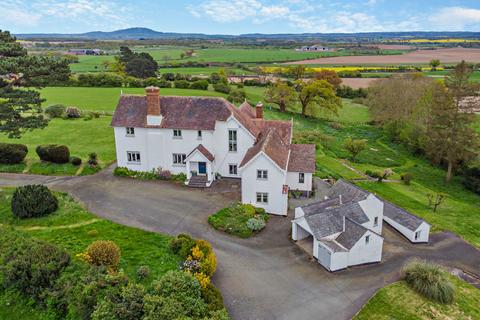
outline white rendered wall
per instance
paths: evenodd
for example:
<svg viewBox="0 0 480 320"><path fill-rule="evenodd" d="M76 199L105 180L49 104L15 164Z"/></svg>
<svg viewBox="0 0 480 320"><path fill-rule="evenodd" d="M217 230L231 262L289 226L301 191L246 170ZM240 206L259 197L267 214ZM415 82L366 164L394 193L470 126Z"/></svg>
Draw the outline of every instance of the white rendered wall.
<svg viewBox="0 0 480 320"><path fill-rule="evenodd" d="M288 184L290 190L312 191L312 173L303 173L305 174L305 178L304 183L299 183L299 173L297 172L288 172L287 175L287 186Z"/></svg>
<svg viewBox="0 0 480 320"><path fill-rule="evenodd" d="M365 228L372 230L380 235L382 233L383 211L384 204L378 198L371 194L367 198L367 199L359 202L359 204L370 220L366 223L362 224ZM374 218L378 216L378 222L377 226L374 226Z"/></svg>
<svg viewBox="0 0 480 320"><path fill-rule="evenodd" d="M268 158L263 153L259 153L248 165L241 168L240 171L242 179L242 202L251 204L255 206L263 208L269 213L279 215L286 215L288 208L288 194L283 194L283 186L286 182L286 173L282 171ZM256 192L265 192L269 194L268 204L261 204L256 202ZM268 179L266 180L257 179L257 170L268 170Z"/></svg>
<svg viewBox="0 0 480 320"><path fill-rule="evenodd" d="M374 233L368 230L363 236L350 250L348 256L348 265L352 266L355 265L369 263L377 262L381 261L383 244L383 238ZM369 235L370 237L369 242L367 245L364 238Z"/></svg>
<svg viewBox="0 0 480 320"><path fill-rule="evenodd" d="M135 136L126 136L126 127L115 127L114 132L116 148L117 163L119 167L126 167L132 170L141 171L148 171L148 161L146 149L147 142L147 130L142 128L135 128ZM141 163L129 163L127 160L127 151L133 151L140 152L141 159Z"/></svg>
<svg viewBox="0 0 480 320"><path fill-rule="evenodd" d="M422 224L416 229L418 230L413 231L401 225L395 221L386 216L384 216L384 220L395 229L403 235L410 241L414 243L427 243L429 240L430 224L429 226L426 222L422 222ZM415 232L419 230L421 230L421 234L419 239L415 240Z"/></svg>
<svg viewBox="0 0 480 320"><path fill-rule="evenodd" d="M348 266L348 260L349 252L336 252L331 255L330 271L335 271L347 268Z"/></svg>
<svg viewBox="0 0 480 320"><path fill-rule="evenodd" d="M303 239L311 235L312 235L311 231L309 227L304 218L292 221L292 239L295 241Z"/></svg>

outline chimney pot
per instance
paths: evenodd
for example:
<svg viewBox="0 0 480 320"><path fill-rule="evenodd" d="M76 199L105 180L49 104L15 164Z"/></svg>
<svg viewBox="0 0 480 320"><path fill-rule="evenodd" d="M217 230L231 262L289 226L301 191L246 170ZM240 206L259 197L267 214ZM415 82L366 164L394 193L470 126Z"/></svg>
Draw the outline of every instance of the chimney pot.
<svg viewBox="0 0 480 320"><path fill-rule="evenodd" d="M160 89L157 87L150 86L145 89L147 98L147 115L157 116L161 116L160 103Z"/></svg>
<svg viewBox="0 0 480 320"><path fill-rule="evenodd" d="M263 106L262 102L258 102L260 103L257 103L256 108L256 118L259 119L263 119Z"/></svg>

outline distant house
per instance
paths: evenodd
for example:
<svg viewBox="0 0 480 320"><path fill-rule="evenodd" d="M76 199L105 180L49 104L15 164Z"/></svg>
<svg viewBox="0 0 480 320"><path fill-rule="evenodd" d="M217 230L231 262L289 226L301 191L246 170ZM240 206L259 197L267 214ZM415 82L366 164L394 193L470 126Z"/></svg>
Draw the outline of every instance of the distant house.
<svg viewBox="0 0 480 320"><path fill-rule="evenodd" d="M192 187L210 187L215 180L224 177L241 179L241 189L242 201L265 209L269 213L286 216L288 209L288 195L289 189L308 194L312 191L312 176L315 171L315 145L301 145L292 143L293 121L269 120L263 118L263 106L260 102L255 108L245 102L238 108L223 98L209 97L195 97L161 96L159 87L147 87L145 95L122 95L115 111L112 121L114 129L118 165L137 171L150 171L160 168L176 174L183 173L188 177L186 184Z"/></svg>
<svg viewBox="0 0 480 320"><path fill-rule="evenodd" d="M102 50L98 49L69 49L67 53L67 54L76 55L100 55L104 52Z"/></svg>
<svg viewBox="0 0 480 320"><path fill-rule="evenodd" d="M312 246L311 253L323 267L330 271L337 271L351 266L377 262L381 262L383 245L382 228L382 222L385 221L413 243L428 242L430 225L421 219L367 191L340 179L336 184L331 187L324 200L295 209L295 217L292 221L292 239L299 242L310 251L309 246Z"/></svg>
<svg viewBox="0 0 480 320"><path fill-rule="evenodd" d="M295 50L298 50L296 51L311 52L319 52L328 51L332 51L332 49L331 48L319 45L313 45L311 46L303 46L300 48Z"/></svg>

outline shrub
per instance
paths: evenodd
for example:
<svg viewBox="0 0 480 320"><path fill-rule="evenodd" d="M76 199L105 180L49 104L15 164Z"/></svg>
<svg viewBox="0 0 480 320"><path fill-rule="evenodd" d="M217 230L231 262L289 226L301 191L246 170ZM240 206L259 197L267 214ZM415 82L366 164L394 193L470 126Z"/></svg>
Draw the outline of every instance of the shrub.
<svg viewBox="0 0 480 320"><path fill-rule="evenodd" d="M170 180L172 177L172 175L170 171L168 170L159 170L158 173L158 179L163 180Z"/></svg>
<svg viewBox="0 0 480 320"><path fill-rule="evenodd" d="M209 84L207 80L199 80L195 81L190 84L190 88L192 89L203 90L208 90L208 88Z"/></svg>
<svg viewBox="0 0 480 320"><path fill-rule="evenodd" d="M192 248L196 245L195 240L190 237L189 235L185 234L179 234L177 237L173 238L170 242L170 247L172 251L176 254L177 254L184 259L185 259L190 255Z"/></svg>
<svg viewBox="0 0 480 320"><path fill-rule="evenodd" d="M186 80L178 80L174 81L174 84L175 88L188 89L190 87L190 83Z"/></svg>
<svg viewBox="0 0 480 320"><path fill-rule="evenodd" d="M137 270L136 275L138 280L142 281L148 278L150 274L150 268L147 266L140 266Z"/></svg>
<svg viewBox="0 0 480 320"><path fill-rule="evenodd" d="M467 169L463 176L464 176L464 178L463 183L466 188L478 194L480 194L480 167L474 167Z"/></svg>
<svg viewBox="0 0 480 320"><path fill-rule="evenodd" d="M454 299L455 290L452 284L448 279L445 272L439 266L420 261L413 261L406 266L403 271L405 280L409 286L422 295L431 300L444 304L452 303Z"/></svg>
<svg viewBox="0 0 480 320"><path fill-rule="evenodd" d="M254 231L258 231L262 230L265 226L265 223L263 219L254 218L250 218L247 222L247 226L250 230Z"/></svg>
<svg viewBox="0 0 480 320"><path fill-rule="evenodd" d="M101 320L112 319L119 320L142 319L144 314L144 304L145 290L143 286L138 284L129 283L127 286L121 288L119 293L107 295L104 300L100 301L92 315L92 320Z"/></svg>
<svg viewBox="0 0 480 320"><path fill-rule="evenodd" d="M249 204L242 204L244 205L240 205L240 209L242 209L244 214L249 217L255 217L256 213L256 209L253 205Z"/></svg>
<svg viewBox="0 0 480 320"><path fill-rule="evenodd" d="M229 94L231 89L227 84L220 82L213 85L215 91L222 93Z"/></svg>
<svg viewBox="0 0 480 320"><path fill-rule="evenodd" d="M124 167L116 167L113 172L115 176L121 176L126 177L130 176L130 170L128 168Z"/></svg>
<svg viewBox="0 0 480 320"><path fill-rule="evenodd" d="M28 149L26 145L20 144L0 143L0 163L5 164L17 164L22 162L28 153Z"/></svg>
<svg viewBox="0 0 480 320"><path fill-rule="evenodd" d="M78 157L74 157L76 156L72 157L71 157L70 161L72 165L76 166L80 166L82 162L82 159Z"/></svg>
<svg viewBox="0 0 480 320"><path fill-rule="evenodd" d="M0 270L3 288L17 290L26 296L38 302L43 302L49 289L52 288L55 282L60 276L62 272L70 263L70 256L64 250L45 242L28 238L21 236L17 233L3 229L1 233L3 243L6 236L8 240L2 248L0 252L0 259L2 263L0 266Z"/></svg>
<svg viewBox="0 0 480 320"><path fill-rule="evenodd" d="M96 166L98 165L97 154L95 153L90 153L89 155L88 164L91 166Z"/></svg>
<svg viewBox="0 0 480 320"><path fill-rule="evenodd" d="M223 299L221 293L213 284L209 283L207 286L201 289L201 295L203 299L206 303L209 311L214 311L223 309L224 307Z"/></svg>
<svg viewBox="0 0 480 320"><path fill-rule="evenodd" d="M410 185L412 178L413 180L413 175L414 174L406 172L408 173L403 173L401 176L401 180L403 181L405 185Z"/></svg>
<svg viewBox="0 0 480 320"><path fill-rule="evenodd" d="M98 230L94 229L93 230L89 230L87 233L88 236L93 237L97 237L99 234Z"/></svg>
<svg viewBox="0 0 480 320"><path fill-rule="evenodd" d="M187 316L186 311L181 303L173 298L154 295L148 295L145 297L144 304L145 315L143 320L156 320L179 319L188 319Z"/></svg>
<svg viewBox="0 0 480 320"><path fill-rule="evenodd" d="M71 119L80 118L81 116L81 110L76 107L71 106L66 108L65 113L66 117Z"/></svg>
<svg viewBox="0 0 480 320"><path fill-rule="evenodd" d="M15 191L12 198L11 207L13 215L20 218L40 217L52 213L58 209L58 200L46 186L40 185L29 185L18 187Z"/></svg>
<svg viewBox="0 0 480 320"><path fill-rule="evenodd" d="M49 145L40 145L36 147L36 152L41 160L61 164L70 162L70 153L68 147L64 145L56 145L53 144Z"/></svg>
<svg viewBox="0 0 480 320"><path fill-rule="evenodd" d="M98 240L89 245L87 249L86 254L90 263L97 266L105 266L115 270L117 269L120 261L120 250L118 246L112 241Z"/></svg>
<svg viewBox="0 0 480 320"><path fill-rule="evenodd" d="M58 118L62 117L65 112L66 108L64 105L60 104L55 104L57 105L52 105L47 107L44 112L51 118Z"/></svg>

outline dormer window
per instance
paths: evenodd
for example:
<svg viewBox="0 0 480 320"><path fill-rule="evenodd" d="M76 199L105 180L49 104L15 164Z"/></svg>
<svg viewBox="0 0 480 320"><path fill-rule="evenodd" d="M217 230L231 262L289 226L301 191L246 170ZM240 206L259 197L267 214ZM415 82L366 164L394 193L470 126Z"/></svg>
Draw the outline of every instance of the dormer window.
<svg viewBox="0 0 480 320"><path fill-rule="evenodd" d="M135 128L131 127L127 127L126 130L126 136L132 137L135 136Z"/></svg>
<svg viewBox="0 0 480 320"><path fill-rule="evenodd" d="M182 130L176 129L174 129L173 132L173 138L176 139L181 139L182 137Z"/></svg>

